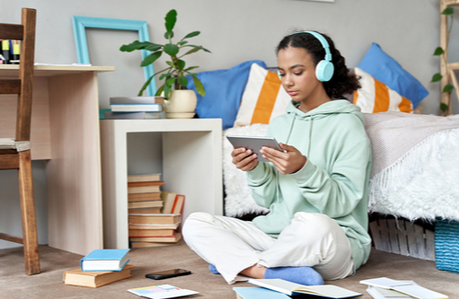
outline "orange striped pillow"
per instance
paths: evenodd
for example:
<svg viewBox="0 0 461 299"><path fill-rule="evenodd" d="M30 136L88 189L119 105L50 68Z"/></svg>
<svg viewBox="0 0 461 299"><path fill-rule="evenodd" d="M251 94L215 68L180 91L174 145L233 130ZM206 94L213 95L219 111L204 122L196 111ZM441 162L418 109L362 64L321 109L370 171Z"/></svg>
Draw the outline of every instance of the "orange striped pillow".
<svg viewBox="0 0 461 299"><path fill-rule="evenodd" d="M354 92L353 99L353 103L361 108L361 111L365 113L375 113L389 111L397 111L411 113L413 112L413 106L411 101L400 95L395 91L391 89L383 83L377 80L369 74L358 68L355 68L355 73L359 78L360 83L362 87Z"/></svg>
<svg viewBox="0 0 461 299"><path fill-rule="evenodd" d="M286 108L291 99L284 89L281 85L281 81L276 73L267 70L256 64L252 64L246 87L243 94L241 104L236 119L234 123L234 127L244 126L257 123L264 124L268 124L270 120L282 114L286 113Z"/></svg>

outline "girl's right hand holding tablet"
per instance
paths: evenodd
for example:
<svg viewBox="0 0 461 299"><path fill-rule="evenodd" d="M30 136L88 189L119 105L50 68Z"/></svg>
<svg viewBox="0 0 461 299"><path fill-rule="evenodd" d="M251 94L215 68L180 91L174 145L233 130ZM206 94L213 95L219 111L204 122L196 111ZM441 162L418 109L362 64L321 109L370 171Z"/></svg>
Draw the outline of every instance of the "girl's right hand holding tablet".
<svg viewBox="0 0 461 299"><path fill-rule="evenodd" d="M239 169L243 171L248 171L254 169L257 165L258 163L257 158L257 154L254 153L250 150L252 149L248 149L241 147L237 148L233 148L235 149L231 152L232 159L232 163Z"/></svg>

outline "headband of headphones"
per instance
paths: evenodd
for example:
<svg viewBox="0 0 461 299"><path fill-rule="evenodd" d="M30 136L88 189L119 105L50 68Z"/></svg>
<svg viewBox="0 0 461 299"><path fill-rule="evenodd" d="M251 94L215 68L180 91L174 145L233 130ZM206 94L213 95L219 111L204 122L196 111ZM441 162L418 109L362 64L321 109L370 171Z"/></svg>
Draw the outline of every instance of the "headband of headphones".
<svg viewBox="0 0 461 299"><path fill-rule="evenodd" d="M322 82L326 82L330 80L334 73L334 66L332 62L331 63L332 57L328 42L322 35L316 32L312 31L302 31L300 32L296 32L290 35L301 33L306 33L310 34L316 38L320 42L323 47L325 51L325 59L319 62L316 67L315 73L318 80Z"/></svg>
<svg viewBox="0 0 461 299"><path fill-rule="evenodd" d="M316 32L312 31L299 31L301 32L296 32L289 35L293 35L301 33L306 33L310 34L316 38L320 42L324 49L326 53L325 58L326 61L330 61L332 60L332 56L330 50L329 45L326 39L320 34Z"/></svg>

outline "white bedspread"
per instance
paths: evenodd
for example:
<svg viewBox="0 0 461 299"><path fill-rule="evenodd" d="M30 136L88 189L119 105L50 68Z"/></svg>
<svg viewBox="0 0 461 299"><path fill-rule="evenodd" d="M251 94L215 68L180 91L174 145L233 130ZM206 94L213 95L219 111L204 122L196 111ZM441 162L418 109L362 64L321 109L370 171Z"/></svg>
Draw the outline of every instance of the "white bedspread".
<svg viewBox="0 0 461 299"><path fill-rule="evenodd" d="M459 220L459 116L442 117L429 115L420 115L395 112L365 114L366 129L371 141L373 150L373 166L370 180L369 201L369 211L403 217L412 220L420 218L430 220L440 217L451 220ZM265 208L258 206L251 197L251 191L247 185L245 173L239 170L231 163L230 154L232 147L225 137L223 140L223 167L226 196L225 201L225 211L227 216L240 216L247 213L255 213L268 212ZM230 134L237 135L265 135L267 126L259 124L249 126L233 128L224 131L224 135Z"/></svg>

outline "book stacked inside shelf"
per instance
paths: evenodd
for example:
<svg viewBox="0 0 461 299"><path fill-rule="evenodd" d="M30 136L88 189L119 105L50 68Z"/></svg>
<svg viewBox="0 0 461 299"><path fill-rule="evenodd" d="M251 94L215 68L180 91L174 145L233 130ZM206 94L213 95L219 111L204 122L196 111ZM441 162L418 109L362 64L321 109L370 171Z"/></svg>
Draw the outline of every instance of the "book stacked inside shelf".
<svg viewBox="0 0 461 299"><path fill-rule="evenodd" d="M104 113L104 119L162 119L166 118L165 113L163 108L164 102L164 97L147 96L149 97L110 97L110 111Z"/></svg>
<svg viewBox="0 0 461 299"><path fill-rule="evenodd" d="M95 249L83 258L81 259L80 268L67 271L63 273L63 282L67 285L81 286L95 288L120 280L131 277L131 270L135 266L128 264L129 260L127 254L130 249Z"/></svg>
<svg viewBox="0 0 461 299"><path fill-rule="evenodd" d="M165 183L160 178L161 174L143 174L139 175L128 175L128 214L160 214L163 206L163 202L161 196L161 191L160 187Z"/></svg>
<svg viewBox="0 0 461 299"><path fill-rule="evenodd" d="M174 192L161 191L161 200L163 204L162 213L158 214L129 213L129 239L132 248L159 247L179 245L179 241L182 237L181 233L179 229L181 221L181 214L184 204L185 196Z"/></svg>

